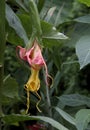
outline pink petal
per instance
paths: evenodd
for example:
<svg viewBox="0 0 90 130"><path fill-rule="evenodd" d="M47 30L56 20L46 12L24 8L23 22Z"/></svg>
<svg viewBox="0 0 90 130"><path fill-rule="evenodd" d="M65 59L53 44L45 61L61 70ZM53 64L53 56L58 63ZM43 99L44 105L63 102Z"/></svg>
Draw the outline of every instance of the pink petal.
<svg viewBox="0 0 90 130"><path fill-rule="evenodd" d="M41 50L38 44L36 43L34 43L33 47L29 50L26 52L27 60L30 65L35 67L35 64L37 66L38 64L39 67L44 66L45 63L43 62L45 62L42 55Z"/></svg>
<svg viewBox="0 0 90 130"><path fill-rule="evenodd" d="M22 60L27 60L27 58L25 54L26 54L26 49L21 47L22 46L17 46L17 47L19 50L19 55Z"/></svg>

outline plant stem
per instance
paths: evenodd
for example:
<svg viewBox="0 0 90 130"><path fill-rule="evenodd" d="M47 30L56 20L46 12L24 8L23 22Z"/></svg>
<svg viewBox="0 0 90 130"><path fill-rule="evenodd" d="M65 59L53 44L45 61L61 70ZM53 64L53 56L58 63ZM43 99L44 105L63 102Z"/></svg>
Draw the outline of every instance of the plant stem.
<svg viewBox="0 0 90 130"><path fill-rule="evenodd" d="M2 99L1 100L2 93L3 82L4 70L4 56L5 42L5 0L0 0L0 99L1 101ZM2 105L0 100L0 116L1 114L2 116ZM1 130L1 118L0 120L0 130Z"/></svg>
<svg viewBox="0 0 90 130"><path fill-rule="evenodd" d="M49 91L49 87L46 85L45 84L45 89L46 93L45 91L46 95L46 109L48 114L49 115L47 116L52 118L52 112L51 107L51 103ZM54 128L50 125L49 124L48 130L54 130ZM44 76L45 78L44 68L43 71Z"/></svg>
<svg viewBox="0 0 90 130"><path fill-rule="evenodd" d="M47 105L47 109L49 117L53 118L52 117L52 112L51 107L51 103L49 91L49 87L47 85L46 88L46 95ZM54 130L54 129L50 124L48 130Z"/></svg>
<svg viewBox="0 0 90 130"><path fill-rule="evenodd" d="M46 87L46 98L47 102L48 112L49 117L52 117L51 104L49 92L49 89L47 85Z"/></svg>

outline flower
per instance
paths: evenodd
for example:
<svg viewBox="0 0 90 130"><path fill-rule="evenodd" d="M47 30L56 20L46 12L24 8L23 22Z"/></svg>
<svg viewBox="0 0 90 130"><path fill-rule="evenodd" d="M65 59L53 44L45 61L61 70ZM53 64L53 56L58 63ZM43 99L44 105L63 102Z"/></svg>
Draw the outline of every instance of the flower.
<svg viewBox="0 0 90 130"><path fill-rule="evenodd" d="M37 108L40 113L41 111L38 107L39 102L41 101L41 97L40 96L37 92L39 90L40 86L39 72L39 70L34 70L36 69L31 68L31 74L29 79L25 86L25 88L27 92L27 108L26 113L28 113L30 103L29 96L30 98L29 93L30 92L34 92L37 96L39 99L39 100L36 105Z"/></svg>
<svg viewBox="0 0 90 130"><path fill-rule="evenodd" d="M36 69L31 68L31 74L29 79L25 86L26 86L26 89L27 87L29 91L34 92L38 91L40 87L39 73L39 70L34 70Z"/></svg>
<svg viewBox="0 0 90 130"><path fill-rule="evenodd" d="M28 62L31 66L32 67L36 69L40 69L43 65L44 67L45 62L41 52L41 49L37 42L35 41L33 46L30 50L26 52L27 60Z"/></svg>
<svg viewBox="0 0 90 130"><path fill-rule="evenodd" d="M29 108L30 101L29 99L30 93L28 92L32 92L36 93L36 94L39 99L39 100L36 105L37 108L39 112L41 112L39 108L38 107L39 104L41 100L41 98L39 94L36 92L39 90L40 86L39 72L42 67L46 68L45 69L45 76L46 74L45 78L46 76L45 80L47 85L49 85L48 82L49 79L53 80L52 79L52 78L48 73L47 66L44 59L42 55L42 54L41 50L42 51L40 46L37 42L36 40L35 40L32 47L29 49L23 48L20 46L17 47L18 50L19 48L19 55L20 59L24 60L24 61L28 62L29 66L30 64L31 70L31 74L29 79L25 86L25 88L27 92L27 108L26 113L28 112Z"/></svg>
<svg viewBox="0 0 90 130"><path fill-rule="evenodd" d="M46 64L45 63L45 62L41 52L41 49L36 40L35 41L32 47L33 48L27 49L23 48L20 46L16 47L19 48L19 55L21 59L27 61L31 67L33 67L35 69L39 69Z"/></svg>

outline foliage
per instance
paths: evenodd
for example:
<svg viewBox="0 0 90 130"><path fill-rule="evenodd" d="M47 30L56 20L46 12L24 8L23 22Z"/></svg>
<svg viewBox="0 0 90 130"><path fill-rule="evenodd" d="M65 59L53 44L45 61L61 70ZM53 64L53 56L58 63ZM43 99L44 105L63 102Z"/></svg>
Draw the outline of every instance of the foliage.
<svg viewBox="0 0 90 130"><path fill-rule="evenodd" d="M82 3L85 4L89 7L90 5L90 1L86 0L87 1L82 0L78 0Z"/></svg>
<svg viewBox="0 0 90 130"><path fill-rule="evenodd" d="M6 39L6 46L4 51L0 47L0 54L4 53L5 60L4 61L4 76L0 70L0 75L4 77L3 82L3 87L0 86L0 128L3 130L10 130L16 128L24 130L28 130L28 126L33 126L33 124L43 124L46 129L55 130L53 129L64 130L85 130L90 129L90 124L89 126L90 118L90 107L89 78L90 74L89 70L90 66L90 52L89 54L90 48L90 40L89 36L90 32L90 9L88 8L90 5L89 1L79 0L49 0L51 1L45 0L6 0L6 19L5 23ZM16 46L20 45L24 47L32 44L35 37L43 48L43 55L47 63L49 72L53 78L53 83L52 88L47 88L43 76L42 77L43 69L40 73L41 83L41 87L39 92L42 98L42 99L39 105L43 113L39 113L36 109L35 105L38 99L35 95L31 93L31 99L30 114L25 115L26 103L26 93L24 89L24 85L28 79L30 69L27 63L21 61L16 53ZM0 43L3 44L1 39ZM1 21L0 23L0 29L1 27ZM1 66L1 60L0 63Z"/></svg>

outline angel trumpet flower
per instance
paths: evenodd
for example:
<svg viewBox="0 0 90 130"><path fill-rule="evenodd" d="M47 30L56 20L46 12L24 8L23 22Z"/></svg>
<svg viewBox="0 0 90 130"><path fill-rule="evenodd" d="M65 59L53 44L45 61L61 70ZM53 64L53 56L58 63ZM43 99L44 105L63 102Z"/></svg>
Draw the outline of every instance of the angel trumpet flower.
<svg viewBox="0 0 90 130"><path fill-rule="evenodd" d="M28 62L31 67L31 74L29 79L25 86L25 88L27 92L27 108L26 113L28 113L30 101L29 99L29 95L30 93L28 92L35 92L39 99L39 100L36 105L37 108L39 112L41 112L39 108L38 107L39 103L41 100L41 98L37 91L39 90L40 86L39 72L40 70L43 66L45 67L46 77L46 83L48 86L48 77L52 79L51 76L48 75L47 65L46 64L41 52L41 48L37 42L36 40L35 40L32 47L29 49L22 48L21 46L16 47L19 49L19 55L21 59Z"/></svg>

